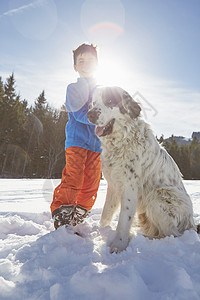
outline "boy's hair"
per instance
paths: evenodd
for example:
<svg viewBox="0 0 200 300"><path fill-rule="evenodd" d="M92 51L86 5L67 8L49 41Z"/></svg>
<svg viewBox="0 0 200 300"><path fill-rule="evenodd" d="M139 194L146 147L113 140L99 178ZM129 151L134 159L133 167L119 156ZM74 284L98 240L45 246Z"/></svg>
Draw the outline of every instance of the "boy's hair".
<svg viewBox="0 0 200 300"><path fill-rule="evenodd" d="M98 61L97 54L97 46L96 46L93 44L89 44L83 43L85 44L80 45L77 49L73 50L73 56L74 64L76 65L78 55L82 54L86 52L89 52L95 56Z"/></svg>

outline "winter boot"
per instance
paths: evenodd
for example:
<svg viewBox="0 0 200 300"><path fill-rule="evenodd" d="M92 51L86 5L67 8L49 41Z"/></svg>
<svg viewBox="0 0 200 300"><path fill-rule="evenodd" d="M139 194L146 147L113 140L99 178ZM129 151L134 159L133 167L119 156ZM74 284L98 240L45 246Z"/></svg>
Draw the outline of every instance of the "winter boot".
<svg viewBox="0 0 200 300"><path fill-rule="evenodd" d="M55 229L59 229L57 228L64 225L67 225L65 226L71 225L72 220L74 215L74 205L63 205L56 209L57 210L53 211L52 216L54 221L54 225Z"/></svg>
<svg viewBox="0 0 200 300"><path fill-rule="evenodd" d="M85 208L84 208L79 205L77 205L74 210L74 214L72 222L72 225L75 226L78 224L82 223L87 216L89 215L90 211Z"/></svg>

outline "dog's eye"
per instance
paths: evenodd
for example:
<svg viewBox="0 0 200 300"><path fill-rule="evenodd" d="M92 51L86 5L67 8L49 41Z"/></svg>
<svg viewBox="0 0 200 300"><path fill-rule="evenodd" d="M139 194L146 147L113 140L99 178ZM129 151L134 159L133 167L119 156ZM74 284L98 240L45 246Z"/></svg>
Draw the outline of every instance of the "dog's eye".
<svg viewBox="0 0 200 300"><path fill-rule="evenodd" d="M105 101L107 106L111 106L112 104L112 99L108 99Z"/></svg>
<svg viewBox="0 0 200 300"><path fill-rule="evenodd" d="M103 101L105 105L106 106L110 108L113 108L115 106L113 102L113 99L111 98L107 98L107 99Z"/></svg>

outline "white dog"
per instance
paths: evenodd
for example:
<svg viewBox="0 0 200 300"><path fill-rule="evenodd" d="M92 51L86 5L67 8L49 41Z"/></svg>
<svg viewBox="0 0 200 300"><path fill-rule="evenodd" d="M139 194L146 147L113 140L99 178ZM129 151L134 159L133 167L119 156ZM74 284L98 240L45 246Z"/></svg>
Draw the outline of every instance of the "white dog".
<svg viewBox="0 0 200 300"><path fill-rule="evenodd" d="M108 185L106 200L103 210L100 222L102 226L110 225L113 215L121 205L119 219L114 240L109 244L111 252L119 252L127 248L130 237L130 231L133 220L137 213L138 226L140 227L140 232L146 236L153 238L159 238L172 235L179 236L186 230L192 229L196 229L193 218L193 210L191 201L183 185L181 174L175 162L165 150L159 144L154 136L150 126L144 121L140 115L141 108L131 97L127 92L120 88L116 87L98 87L94 92L89 110L87 115L90 122L96 125L96 135L100 138L102 145L102 163L103 173Z"/></svg>

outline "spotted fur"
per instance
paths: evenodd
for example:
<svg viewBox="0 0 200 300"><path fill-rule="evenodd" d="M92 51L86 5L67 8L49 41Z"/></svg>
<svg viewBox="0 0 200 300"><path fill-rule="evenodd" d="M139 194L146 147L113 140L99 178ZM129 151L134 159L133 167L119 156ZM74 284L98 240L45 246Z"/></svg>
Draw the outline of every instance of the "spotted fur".
<svg viewBox="0 0 200 300"><path fill-rule="evenodd" d="M138 225L142 234L151 238L159 238L172 235L179 236L186 230L195 229L193 218L193 210L191 201L184 187L181 174L176 164L169 154L158 143L149 125L144 121L140 115L140 107L123 89L116 87L100 87L95 90L92 100L91 107L88 113L88 119L96 125L96 132L99 136L102 143L102 161L103 173L108 185L106 199L100 222L102 226L106 226L110 224L115 212L120 208L119 218L115 237L110 244L110 252L119 252L127 248L130 237L130 230L133 223L137 216ZM105 128L109 127L109 131Z"/></svg>

